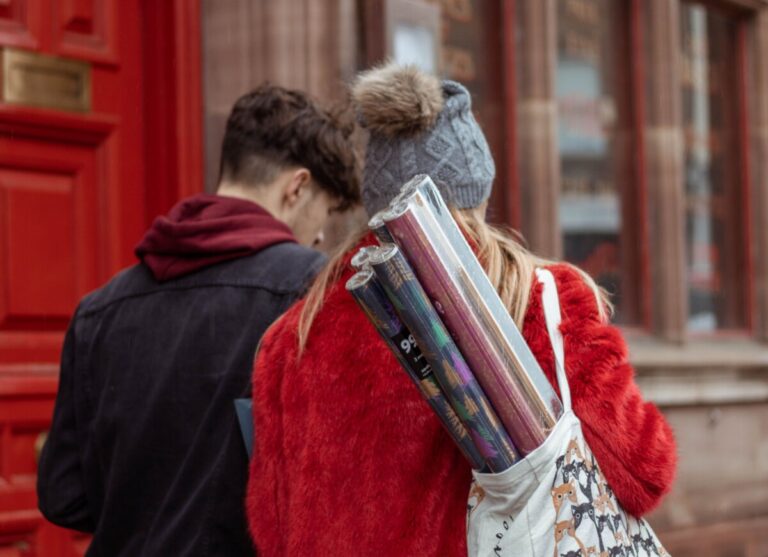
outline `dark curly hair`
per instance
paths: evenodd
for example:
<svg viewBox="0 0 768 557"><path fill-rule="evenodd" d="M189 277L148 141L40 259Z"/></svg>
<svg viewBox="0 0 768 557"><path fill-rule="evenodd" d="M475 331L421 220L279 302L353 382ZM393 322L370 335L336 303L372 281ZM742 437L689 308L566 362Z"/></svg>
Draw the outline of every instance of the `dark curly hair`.
<svg viewBox="0 0 768 557"><path fill-rule="evenodd" d="M317 106L306 93L269 84L264 84L237 100L229 116L222 145L220 179L258 185L268 183L275 178L279 171L292 167L303 167L309 170L317 184L339 202L338 210L344 210L360 201L359 167L352 137L354 126L353 119L343 112L335 113Z"/></svg>

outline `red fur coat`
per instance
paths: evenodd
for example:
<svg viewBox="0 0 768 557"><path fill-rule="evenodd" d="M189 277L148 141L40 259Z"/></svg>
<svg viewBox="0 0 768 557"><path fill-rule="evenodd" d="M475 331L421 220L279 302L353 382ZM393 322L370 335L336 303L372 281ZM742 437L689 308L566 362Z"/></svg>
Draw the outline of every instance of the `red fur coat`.
<svg viewBox="0 0 768 557"><path fill-rule="evenodd" d="M471 475L469 467L419 393L344 288L348 272L331 289L312 329L305 352L297 364L297 325L302 303L292 308L265 336L255 363L253 395L256 441L247 496L248 525L261 555L373 555L466 556L465 512ZM576 271L566 264L551 267L557 283L562 310L567 373L575 412L583 424L585 435L611 486L626 510L638 516L652 509L669 489L675 472L676 456L672 431L657 408L640 397L620 331L599 321L595 296ZM535 284L522 332L551 382L555 383L553 356L541 303L541 285Z"/></svg>

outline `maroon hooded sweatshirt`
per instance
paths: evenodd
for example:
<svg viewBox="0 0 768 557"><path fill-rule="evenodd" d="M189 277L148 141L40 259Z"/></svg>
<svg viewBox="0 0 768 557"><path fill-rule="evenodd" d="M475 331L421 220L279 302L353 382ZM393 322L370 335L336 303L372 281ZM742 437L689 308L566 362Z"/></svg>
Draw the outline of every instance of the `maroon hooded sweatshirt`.
<svg viewBox="0 0 768 557"><path fill-rule="evenodd" d="M157 217L135 250L137 257L149 267L157 281L162 282L176 278L214 264L252 254L272 245L287 242L297 243L290 228L256 203L242 199L210 194L199 194L181 201L171 209L167 216Z"/></svg>

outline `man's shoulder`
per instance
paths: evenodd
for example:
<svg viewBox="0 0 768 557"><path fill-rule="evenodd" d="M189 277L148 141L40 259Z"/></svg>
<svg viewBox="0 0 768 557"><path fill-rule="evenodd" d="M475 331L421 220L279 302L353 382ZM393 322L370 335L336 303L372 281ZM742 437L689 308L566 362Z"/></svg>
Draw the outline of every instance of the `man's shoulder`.
<svg viewBox="0 0 768 557"><path fill-rule="evenodd" d="M178 278L158 283L147 267L140 263L121 271L103 286L87 295L81 300L78 315L85 315L96 312L113 303L135 297L171 290L185 290L198 288L233 287L265 289L279 295L294 295L303 291L328 260L321 252L293 243L283 243L271 246L253 254L222 262Z"/></svg>
<svg viewBox="0 0 768 557"><path fill-rule="evenodd" d="M274 245L263 250L249 257L253 259L260 258L267 259L274 264L291 272L306 270L308 266L313 266L320 267L326 262L327 258L323 253L318 251L296 243L287 242Z"/></svg>
<svg viewBox="0 0 768 557"><path fill-rule="evenodd" d="M200 274L199 279L206 280L206 271L225 282L232 281L240 285L266 288L279 292L291 293L305 288L307 284L321 269L327 260L326 256L320 252L294 243L281 243L269 247L255 254L236 259L219 266L214 266Z"/></svg>
<svg viewBox="0 0 768 557"><path fill-rule="evenodd" d="M78 308L77 315L83 315L95 311L114 300L120 298L133 295L147 285L151 284L153 279L150 271L144 266L140 264L136 264L120 271L105 284L84 296L81 300Z"/></svg>

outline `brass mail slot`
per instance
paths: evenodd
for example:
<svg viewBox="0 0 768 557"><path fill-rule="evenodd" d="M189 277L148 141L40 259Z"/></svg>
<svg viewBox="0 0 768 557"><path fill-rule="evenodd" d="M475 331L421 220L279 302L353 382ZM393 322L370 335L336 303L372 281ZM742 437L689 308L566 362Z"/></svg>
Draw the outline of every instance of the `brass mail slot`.
<svg viewBox="0 0 768 557"><path fill-rule="evenodd" d="M69 111L86 112L91 110L91 65L86 62L61 58L10 48L2 48L1 52L2 60L2 102Z"/></svg>

